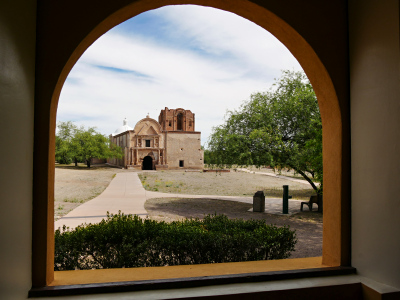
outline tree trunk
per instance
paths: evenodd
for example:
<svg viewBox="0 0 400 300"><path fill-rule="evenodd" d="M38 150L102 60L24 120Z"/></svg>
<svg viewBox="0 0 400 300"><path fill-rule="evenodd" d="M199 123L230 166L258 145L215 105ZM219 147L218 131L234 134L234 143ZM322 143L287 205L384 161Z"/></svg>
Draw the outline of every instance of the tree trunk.
<svg viewBox="0 0 400 300"><path fill-rule="evenodd" d="M295 171L301 175L302 175L303 178L308 182L309 182L313 189L316 191L317 195L318 195L322 194L322 190L316 186L312 180L302 171L292 167Z"/></svg>
<svg viewBox="0 0 400 300"><path fill-rule="evenodd" d="M75 165L76 168L78 166L78 162L76 156L74 159Z"/></svg>
<svg viewBox="0 0 400 300"><path fill-rule="evenodd" d="M89 168L91 167L91 160L89 159L87 160L86 161L88 169Z"/></svg>
<svg viewBox="0 0 400 300"><path fill-rule="evenodd" d="M304 179L308 181L315 191L316 191L318 199L318 212L323 212L323 201L322 188L322 184L321 182L319 189L306 174L300 170L293 168L297 172L302 175Z"/></svg>

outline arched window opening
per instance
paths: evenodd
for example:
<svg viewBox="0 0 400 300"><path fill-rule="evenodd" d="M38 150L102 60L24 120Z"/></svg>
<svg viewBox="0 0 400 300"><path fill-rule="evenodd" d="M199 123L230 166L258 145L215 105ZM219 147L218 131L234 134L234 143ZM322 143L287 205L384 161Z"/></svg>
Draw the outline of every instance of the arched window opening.
<svg viewBox="0 0 400 300"><path fill-rule="evenodd" d="M182 113L178 113L177 118L177 130L183 130L183 115Z"/></svg>
<svg viewBox="0 0 400 300"><path fill-rule="evenodd" d="M302 53L297 52L301 56L305 52L310 51L309 57L302 60L302 62L306 67L308 62L313 64L312 70L314 74L314 78L310 78L311 81L316 80L319 84L315 85L318 87L319 91L316 92L318 97L318 92L322 94L321 89L328 92L324 94L328 94L327 99L323 100L329 100L321 113L322 115L328 111L330 112L330 116L326 117L325 122L328 126L324 127L325 132L324 135L331 134L332 138L329 142L329 147L330 145L329 151L324 149L324 156L326 151L330 154L337 153L336 155L332 155L327 162L332 169L329 174L341 174L341 170L342 164L336 164L337 171L334 166L336 162L340 161L341 153L341 134L333 134L338 132L342 128L337 124L341 122L340 116L340 112L338 112L337 104L337 100L334 89L327 72L322 64L318 59L316 55L312 54L312 50L310 46L298 36L298 39L296 39L296 43L300 43L303 47L301 51ZM333 239L327 241L326 245L326 249L330 249L326 252L330 255L325 256L329 265L335 265L334 261L340 261L341 257L340 256L340 251L338 252L337 248L343 247L341 243ZM336 185L340 185L342 181L338 180L337 182L328 177L325 177L326 182L325 183L325 188L329 185L328 189L330 193L336 189L331 187L338 187ZM333 200L332 202L328 202L331 207L341 201L340 194L341 190L339 186L337 190L338 196L337 200L335 200L331 193L328 198ZM182 114L177 116L177 130L183 130L183 118ZM69 61L69 67L66 67L61 77L61 86L63 83L63 78L65 79L66 75L65 72L68 73L70 69L70 66L74 64ZM285 23L272 15L271 16L271 20L275 21L284 26L288 26ZM55 91L53 99L53 104L57 104L58 98L58 93ZM152 157L146 158L146 166L148 166L149 160L152 164ZM53 110L50 117L53 121L55 118L55 110ZM297 33L292 29L288 27L288 29L295 37ZM77 55L73 56L75 57L79 56L83 51L82 49L79 49ZM290 38L283 36L283 40L290 44L288 41ZM330 225L335 224L333 220L335 218L330 218ZM328 125L330 120L331 119L335 119L331 126ZM264 28L268 29L268 24L263 24ZM284 35L283 31L276 33ZM336 144L334 143L333 139L337 139ZM331 248L329 247L333 245L339 245ZM40 155L37 150L35 155ZM50 196L48 201L52 201L51 196ZM47 211L47 206L42 209ZM46 215L52 215L46 211ZM240 9L238 9L237 13L240 14ZM252 22L256 22L257 17L253 17L256 19ZM57 105L53 105L56 110ZM339 238L342 238L340 234L338 234ZM93 39L93 35L89 39ZM332 128L336 125L336 129ZM49 245L52 245L51 241L50 241ZM222 1L220 6L223 6ZM94 35L98 35L95 32ZM75 58L71 58L72 61ZM40 131L40 128L36 129ZM337 147L333 146L337 144ZM50 151L51 156L52 151ZM42 153L47 153L46 151ZM142 10L145 11L146 9ZM218 3L218 1L215 2ZM49 239L51 240L51 237ZM56 87L59 88L61 87ZM34 255L35 257L35 252Z"/></svg>

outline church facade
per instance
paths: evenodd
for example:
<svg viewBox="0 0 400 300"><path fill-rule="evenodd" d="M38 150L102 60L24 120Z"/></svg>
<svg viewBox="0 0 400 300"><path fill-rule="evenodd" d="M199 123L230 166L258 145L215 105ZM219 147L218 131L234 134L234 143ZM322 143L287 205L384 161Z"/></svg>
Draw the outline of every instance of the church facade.
<svg viewBox="0 0 400 300"><path fill-rule="evenodd" d="M170 109L166 108L161 110L158 121L149 117L142 119L133 128L128 125L126 118L123 122L123 125L110 135L110 142L119 146L123 149L124 155L122 159L113 158L107 160L109 164L129 169L148 170L181 169L203 169L204 165L203 158L203 151L201 148L201 133L195 131L195 114L190 111L181 108L175 109Z"/></svg>

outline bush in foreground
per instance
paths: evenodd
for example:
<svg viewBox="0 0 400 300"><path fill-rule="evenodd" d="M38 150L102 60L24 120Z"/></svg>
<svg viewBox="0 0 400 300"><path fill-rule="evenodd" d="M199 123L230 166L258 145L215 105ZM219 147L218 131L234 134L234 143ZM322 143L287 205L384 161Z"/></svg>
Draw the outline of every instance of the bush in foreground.
<svg viewBox="0 0 400 300"><path fill-rule="evenodd" d="M201 219L190 219L168 223L139 218L135 215L125 215L120 213L115 215L110 215L98 224L81 225L73 230L57 229L55 233L55 257L54 270L89 269L162 266L192 264L200 264L247 261L281 259L288 258L297 241L295 232L286 227L278 227L271 225L267 225L261 220L253 220L245 221L241 219L229 220L225 215L209 215Z"/></svg>

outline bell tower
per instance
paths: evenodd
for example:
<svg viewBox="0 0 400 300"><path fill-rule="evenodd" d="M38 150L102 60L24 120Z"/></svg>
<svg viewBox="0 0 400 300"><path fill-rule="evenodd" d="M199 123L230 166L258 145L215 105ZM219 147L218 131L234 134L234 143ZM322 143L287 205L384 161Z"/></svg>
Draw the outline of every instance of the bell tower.
<svg viewBox="0 0 400 300"><path fill-rule="evenodd" d="M161 110L159 117L159 122L161 126L164 131L190 132L195 132L195 114L190 111L191 110L186 110L182 108L172 109L165 107L165 109Z"/></svg>

